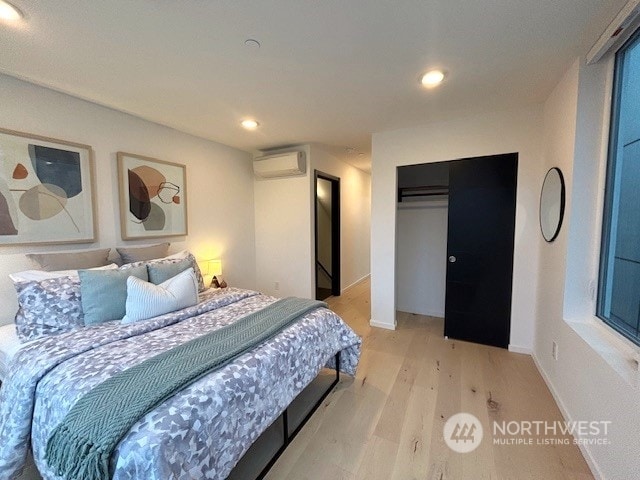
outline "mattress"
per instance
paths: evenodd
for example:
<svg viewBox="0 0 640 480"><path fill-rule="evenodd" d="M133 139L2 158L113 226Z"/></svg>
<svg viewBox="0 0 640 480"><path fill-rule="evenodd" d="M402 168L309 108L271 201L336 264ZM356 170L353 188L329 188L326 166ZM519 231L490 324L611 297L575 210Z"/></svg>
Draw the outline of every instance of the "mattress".
<svg viewBox="0 0 640 480"><path fill-rule="evenodd" d="M19 349L24 345L19 340L17 336L16 329L14 324L9 324L0 326L0 382L4 382L5 377L8 371L8 366L10 362Z"/></svg>

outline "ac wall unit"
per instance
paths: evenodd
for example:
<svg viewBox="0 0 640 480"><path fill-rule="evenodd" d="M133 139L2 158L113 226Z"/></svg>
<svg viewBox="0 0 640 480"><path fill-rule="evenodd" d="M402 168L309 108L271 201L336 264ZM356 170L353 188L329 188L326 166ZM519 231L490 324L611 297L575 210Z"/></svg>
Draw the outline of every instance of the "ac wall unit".
<svg viewBox="0 0 640 480"><path fill-rule="evenodd" d="M253 164L254 176L261 178L271 178L301 175L306 173L306 163L305 152L288 152L264 156L255 158Z"/></svg>

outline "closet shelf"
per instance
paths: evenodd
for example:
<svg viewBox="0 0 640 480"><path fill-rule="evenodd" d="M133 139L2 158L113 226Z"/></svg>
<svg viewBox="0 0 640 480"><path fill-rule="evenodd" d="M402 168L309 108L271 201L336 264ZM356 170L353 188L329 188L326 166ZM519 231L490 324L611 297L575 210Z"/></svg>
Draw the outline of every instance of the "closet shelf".
<svg viewBox="0 0 640 480"><path fill-rule="evenodd" d="M449 190L448 186L444 185L432 185L430 186L404 187L398 187L398 202L401 203L405 201L415 201L425 197L443 197L448 196Z"/></svg>

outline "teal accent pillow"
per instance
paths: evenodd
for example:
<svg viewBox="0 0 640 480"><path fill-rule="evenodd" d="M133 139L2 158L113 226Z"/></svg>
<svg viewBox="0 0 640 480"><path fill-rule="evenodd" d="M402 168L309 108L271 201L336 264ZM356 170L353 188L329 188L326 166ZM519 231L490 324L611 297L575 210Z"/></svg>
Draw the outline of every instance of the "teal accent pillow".
<svg viewBox="0 0 640 480"><path fill-rule="evenodd" d="M146 281L148 277L146 266L140 266L122 270L79 270L81 300L85 325L93 325L113 320L120 320L126 315L127 279L130 275Z"/></svg>
<svg viewBox="0 0 640 480"><path fill-rule="evenodd" d="M146 265L148 273L148 281L154 285L158 285L192 267L192 263L190 259L186 259L173 263L150 263Z"/></svg>

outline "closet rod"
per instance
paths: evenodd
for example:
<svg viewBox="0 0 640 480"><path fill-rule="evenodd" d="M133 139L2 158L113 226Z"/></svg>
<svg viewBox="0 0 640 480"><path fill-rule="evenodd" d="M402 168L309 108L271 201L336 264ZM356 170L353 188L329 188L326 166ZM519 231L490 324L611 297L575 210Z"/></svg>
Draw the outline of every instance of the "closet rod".
<svg viewBox="0 0 640 480"><path fill-rule="evenodd" d="M404 198L422 197L431 196L441 196L448 195L449 191L448 186L438 185L436 186L408 187L402 187L398 188L398 202L402 202Z"/></svg>

